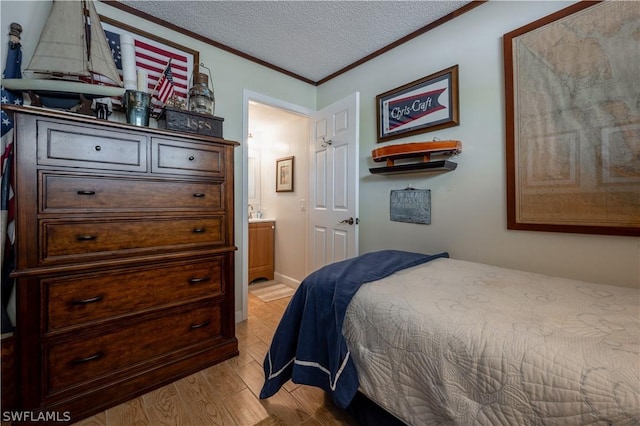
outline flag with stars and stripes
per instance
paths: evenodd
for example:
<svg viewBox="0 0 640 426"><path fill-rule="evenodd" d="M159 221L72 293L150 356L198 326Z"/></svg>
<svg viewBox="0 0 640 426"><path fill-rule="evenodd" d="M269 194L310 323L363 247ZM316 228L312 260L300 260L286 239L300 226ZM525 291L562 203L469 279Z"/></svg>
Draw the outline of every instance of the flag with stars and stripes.
<svg viewBox="0 0 640 426"><path fill-rule="evenodd" d="M157 99L164 105L167 101L175 92L172 72L171 59L169 61L159 81L158 81L156 89L152 95Z"/></svg>
<svg viewBox="0 0 640 426"><path fill-rule="evenodd" d="M9 278L9 274L13 269L13 246L15 239L14 214L13 174L12 170L14 125L13 118L2 108L0 112L1 118L1 146L1 161L2 173L0 185L1 223L1 229L2 239L0 248L2 252L2 285L1 289L2 301L2 333L12 331L15 318L10 318L8 314L9 300L13 291L13 280ZM21 46L19 42L10 41L5 69L2 78L21 78L21 67L22 57ZM8 90L1 87L0 99L2 106L7 104L22 105L22 93ZM15 308L10 310L14 312Z"/></svg>

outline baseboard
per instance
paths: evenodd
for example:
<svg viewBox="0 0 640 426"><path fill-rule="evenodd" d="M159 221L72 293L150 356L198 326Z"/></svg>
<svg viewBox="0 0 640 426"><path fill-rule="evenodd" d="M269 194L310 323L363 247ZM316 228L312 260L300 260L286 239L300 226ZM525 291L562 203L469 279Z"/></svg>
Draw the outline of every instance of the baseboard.
<svg viewBox="0 0 640 426"><path fill-rule="evenodd" d="M301 282L301 281L292 278L280 273L276 272L274 272L274 280L282 283L294 289L298 288Z"/></svg>

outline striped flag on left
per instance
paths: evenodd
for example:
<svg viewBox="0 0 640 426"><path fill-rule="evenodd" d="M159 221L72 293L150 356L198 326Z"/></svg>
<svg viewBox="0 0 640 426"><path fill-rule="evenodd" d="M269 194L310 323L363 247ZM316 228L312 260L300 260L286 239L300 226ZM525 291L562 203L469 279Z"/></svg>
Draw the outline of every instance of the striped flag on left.
<svg viewBox="0 0 640 426"><path fill-rule="evenodd" d="M13 118L7 114L4 108L0 112L0 135L2 176L0 185L1 223L1 267L2 283L1 289L2 301L1 306L2 322L2 333L12 331L15 320L15 307L8 301L15 300L12 296L14 289L14 281L8 275L13 269L13 250L15 239L15 215L12 166L13 160L14 134L14 125ZM21 78L21 68L22 56L20 40L21 27L17 24L11 23L12 31L10 38L6 64L2 78ZM0 100L1 105L11 104L16 105L22 105L22 96L20 92L14 92L1 87ZM17 33L13 32L15 25L20 29Z"/></svg>

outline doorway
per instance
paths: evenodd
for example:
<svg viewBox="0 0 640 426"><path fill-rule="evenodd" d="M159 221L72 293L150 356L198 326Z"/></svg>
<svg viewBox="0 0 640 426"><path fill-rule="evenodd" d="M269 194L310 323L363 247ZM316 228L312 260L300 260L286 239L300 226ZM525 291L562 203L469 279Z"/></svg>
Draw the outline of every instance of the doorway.
<svg viewBox="0 0 640 426"><path fill-rule="evenodd" d="M242 288L240 292L241 311L236 313L236 321L246 320L248 313L248 230L249 214L255 217L260 213L261 218L275 221L275 280L295 288L305 276L306 254L306 240L308 176L308 162L309 116L313 111L256 93L245 91L244 98L244 122L245 134L243 147L242 212L242 227L241 264ZM283 192L276 192L276 160L293 156L293 187L291 191Z"/></svg>

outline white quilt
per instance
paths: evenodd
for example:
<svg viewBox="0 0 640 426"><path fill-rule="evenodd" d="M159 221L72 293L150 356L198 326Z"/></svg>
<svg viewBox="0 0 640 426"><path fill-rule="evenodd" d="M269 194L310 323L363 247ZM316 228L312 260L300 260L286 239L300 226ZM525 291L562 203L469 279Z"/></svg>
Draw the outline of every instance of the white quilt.
<svg viewBox="0 0 640 426"><path fill-rule="evenodd" d="M362 286L348 308L343 330L358 372L361 391L409 425L640 425L640 291L552 277L452 259L438 259Z"/></svg>

